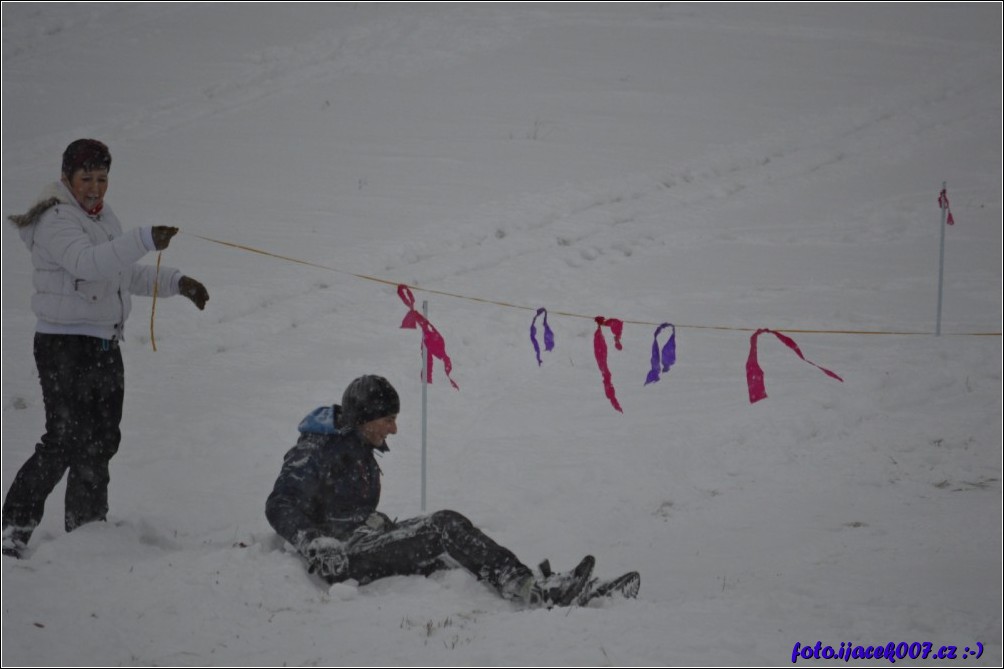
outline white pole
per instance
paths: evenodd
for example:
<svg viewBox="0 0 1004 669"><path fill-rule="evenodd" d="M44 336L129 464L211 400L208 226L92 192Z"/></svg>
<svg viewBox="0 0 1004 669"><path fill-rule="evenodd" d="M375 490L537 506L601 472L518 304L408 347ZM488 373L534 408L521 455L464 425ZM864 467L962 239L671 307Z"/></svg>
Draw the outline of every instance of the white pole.
<svg viewBox="0 0 1004 669"><path fill-rule="evenodd" d="M427 451L427 384L429 370L427 368L428 354L423 336L422 353L422 411L421 434L421 509L424 514L426 509ZM428 302L424 300L422 306L423 313L427 321L428 311Z"/></svg>
<svg viewBox="0 0 1004 669"><path fill-rule="evenodd" d="M940 244L938 290L936 332L936 336L940 336L941 332L942 306L943 292L944 257L945 247L945 235L947 208L941 203ZM943 181L943 188L942 193L946 192L947 187L947 183Z"/></svg>

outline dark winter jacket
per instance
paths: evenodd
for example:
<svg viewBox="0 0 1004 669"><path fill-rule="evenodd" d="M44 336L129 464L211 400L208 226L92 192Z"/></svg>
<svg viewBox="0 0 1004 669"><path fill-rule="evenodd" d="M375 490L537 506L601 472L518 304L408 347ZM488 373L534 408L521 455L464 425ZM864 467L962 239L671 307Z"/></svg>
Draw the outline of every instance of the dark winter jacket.
<svg viewBox="0 0 1004 669"><path fill-rule="evenodd" d="M285 455L282 469L266 504L266 517L277 533L298 548L306 541L322 536L344 540L376 510L381 493L380 470L373 450L388 451L386 444L374 447L365 442L356 429L338 429L337 422L340 406L319 407L306 416L299 425L300 436L296 445Z"/></svg>

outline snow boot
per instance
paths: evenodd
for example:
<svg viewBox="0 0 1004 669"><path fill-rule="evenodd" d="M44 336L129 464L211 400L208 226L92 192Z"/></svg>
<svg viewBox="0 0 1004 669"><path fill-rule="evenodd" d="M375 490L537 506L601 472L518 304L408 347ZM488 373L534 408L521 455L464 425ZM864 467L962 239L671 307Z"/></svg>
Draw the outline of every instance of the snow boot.
<svg viewBox="0 0 1004 669"><path fill-rule="evenodd" d="M14 526L8 526L3 528L2 541L2 555L22 560L27 547L27 542L30 537L30 532L25 532L24 530Z"/></svg>
<svg viewBox="0 0 1004 669"><path fill-rule="evenodd" d="M536 585L542 605L551 608L555 606L565 607L575 603L588 586L595 564L594 556L586 555L572 571L561 573L553 573L548 560L544 560L539 566L541 574L541 578L537 580Z"/></svg>
<svg viewBox="0 0 1004 669"><path fill-rule="evenodd" d="M580 595L577 604L583 607L595 599L619 596L625 598L636 598L640 588L640 573L632 571L614 579L603 581L599 579L592 579Z"/></svg>
<svg viewBox="0 0 1004 669"><path fill-rule="evenodd" d="M542 594L535 578L532 574L527 574L511 578L505 582L499 590L500 593L503 598L514 602L524 607L531 608L538 608L543 605Z"/></svg>

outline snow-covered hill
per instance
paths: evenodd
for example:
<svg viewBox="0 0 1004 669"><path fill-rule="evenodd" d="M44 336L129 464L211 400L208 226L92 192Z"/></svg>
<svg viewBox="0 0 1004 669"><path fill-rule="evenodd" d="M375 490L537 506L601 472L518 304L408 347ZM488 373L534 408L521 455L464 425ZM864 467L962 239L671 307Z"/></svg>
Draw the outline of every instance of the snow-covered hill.
<svg viewBox="0 0 1004 669"><path fill-rule="evenodd" d="M158 300L152 351L149 301L137 299L124 347L127 387L122 449L112 462L111 521L64 534L60 485L24 561L3 560L3 665L791 665L794 646L876 646L903 642L984 650L981 656L929 664L1001 664L1001 336L1001 319L1001 7L996 4L761 5L673 4L105 4L3 3L3 214L23 212L58 171L62 148L80 136L105 140L114 155L108 199L126 226L169 224L183 229L162 258L207 284L212 300L201 314L185 300ZM462 571L325 589L285 550L264 519L264 502L303 414L338 399L348 380L369 371L390 377L403 396L400 430L384 460L384 512L401 518L421 513L419 333L398 328L407 311L393 285L409 283L446 340L459 393L436 367L429 397L428 510L456 508L532 565L547 557L559 570L593 553L601 575L641 570L641 597L583 609L519 612ZM31 265L16 232L6 223L2 233L3 492L43 431L43 407L32 358ZM768 399L751 405L745 379L751 334L760 327L787 333L809 359L843 378L828 378L768 335L758 340ZM606 330L611 376L624 413L610 407L592 349L597 315L626 320L620 351ZM935 331L942 181L957 224L946 231L943 336L863 333ZM645 385L656 325L676 325L677 362L658 383ZM538 367L528 334L536 308L546 307L557 344Z"/></svg>

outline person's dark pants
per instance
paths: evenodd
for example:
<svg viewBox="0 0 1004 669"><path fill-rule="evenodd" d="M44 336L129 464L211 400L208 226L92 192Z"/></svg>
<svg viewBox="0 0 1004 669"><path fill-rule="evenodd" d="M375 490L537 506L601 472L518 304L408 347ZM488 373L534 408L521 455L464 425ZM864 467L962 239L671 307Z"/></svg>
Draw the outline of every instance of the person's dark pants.
<svg viewBox="0 0 1004 669"><path fill-rule="evenodd" d="M345 579L355 579L361 584L392 575L427 575L437 570L460 565L498 590L511 578L532 573L512 552L496 543L477 528L464 516L454 511L444 510L426 516L398 522L389 531L377 532L362 528L351 535L347 542L348 572Z"/></svg>
<svg viewBox="0 0 1004 669"><path fill-rule="evenodd" d="M3 528L13 528L15 538L26 543L42 518L46 499L68 470L64 509L66 530L71 531L86 523L106 519L108 508L109 461L118 450L124 393L124 367L117 342L87 336L35 334L34 353L43 393L46 419L45 432L32 455L19 470L7 494L2 511Z"/></svg>

